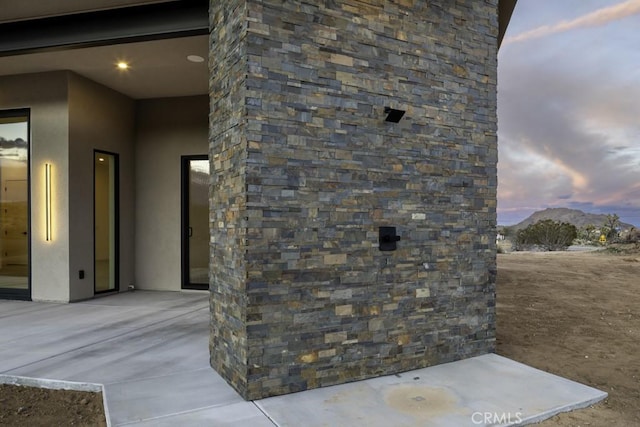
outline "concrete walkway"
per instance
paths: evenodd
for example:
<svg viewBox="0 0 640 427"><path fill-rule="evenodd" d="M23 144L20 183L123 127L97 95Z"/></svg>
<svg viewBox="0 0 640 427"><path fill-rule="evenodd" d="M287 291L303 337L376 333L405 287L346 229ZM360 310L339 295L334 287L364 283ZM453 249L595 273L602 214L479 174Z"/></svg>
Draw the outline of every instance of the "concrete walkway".
<svg viewBox="0 0 640 427"><path fill-rule="evenodd" d="M208 294L136 291L73 304L40 303L0 300L0 374L104 384L111 422L113 426L321 426L443 426L516 425L521 422L535 422L563 411L587 406L606 397L606 393L526 366L496 355L489 355L391 376L249 402L244 401L208 364L208 339L209 321Z"/></svg>

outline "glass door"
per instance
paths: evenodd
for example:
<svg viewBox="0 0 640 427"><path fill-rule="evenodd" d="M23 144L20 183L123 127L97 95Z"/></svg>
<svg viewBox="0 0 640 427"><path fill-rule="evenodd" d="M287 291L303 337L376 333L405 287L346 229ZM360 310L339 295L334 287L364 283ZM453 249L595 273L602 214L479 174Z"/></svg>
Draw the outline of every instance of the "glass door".
<svg viewBox="0 0 640 427"><path fill-rule="evenodd" d="M195 156L182 156L182 289L208 289L209 259L209 189L210 167L207 155L199 155Z"/></svg>
<svg viewBox="0 0 640 427"><path fill-rule="evenodd" d="M9 111L0 111L0 262L0 296L5 298L30 299L29 262L29 187L29 110L11 110Z"/></svg>
<svg viewBox="0 0 640 427"><path fill-rule="evenodd" d="M118 291L118 242L118 155L95 150L94 155L94 275L95 293Z"/></svg>

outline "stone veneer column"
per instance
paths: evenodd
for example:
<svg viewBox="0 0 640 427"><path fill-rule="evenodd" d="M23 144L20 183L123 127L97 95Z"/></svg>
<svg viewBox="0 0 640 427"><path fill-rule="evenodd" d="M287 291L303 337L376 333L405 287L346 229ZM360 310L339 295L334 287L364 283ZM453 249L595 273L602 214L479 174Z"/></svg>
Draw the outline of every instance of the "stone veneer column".
<svg viewBox="0 0 640 427"><path fill-rule="evenodd" d="M404 371L491 352L495 345L496 106L497 0L413 1L212 0L210 13L212 30L210 53L210 150L212 170L211 209L211 365L248 400ZM393 253L378 250L378 227L395 225L402 239ZM400 123L384 122L386 106L407 111Z"/></svg>

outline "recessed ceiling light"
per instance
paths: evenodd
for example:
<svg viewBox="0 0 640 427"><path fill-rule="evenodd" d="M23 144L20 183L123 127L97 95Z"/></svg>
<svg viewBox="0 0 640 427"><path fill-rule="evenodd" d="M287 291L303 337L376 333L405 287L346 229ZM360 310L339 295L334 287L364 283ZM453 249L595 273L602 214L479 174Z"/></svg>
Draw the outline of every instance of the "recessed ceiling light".
<svg viewBox="0 0 640 427"><path fill-rule="evenodd" d="M123 61L119 61L117 64L117 68L121 70L127 70L129 68L129 64L128 63Z"/></svg>
<svg viewBox="0 0 640 427"><path fill-rule="evenodd" d="M202 56L196 55L188 55L187 58L188 61L196 63L200 63L204 62L204 58Z"/></svg>
<svg viewBox="0 0 640 427"><path fill-rule="evenodd" d="M100 157L97 159L101 162L104 162L104 158Z"/></svg>

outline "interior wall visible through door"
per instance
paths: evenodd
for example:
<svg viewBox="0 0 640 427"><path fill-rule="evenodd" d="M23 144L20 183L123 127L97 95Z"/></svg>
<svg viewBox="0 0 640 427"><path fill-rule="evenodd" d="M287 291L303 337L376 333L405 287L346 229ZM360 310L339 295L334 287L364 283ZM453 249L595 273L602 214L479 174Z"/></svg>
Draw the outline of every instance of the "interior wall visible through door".
<svg viewBox="0 0 640 427"><path fill-rule="evenodd" d="M30 199L29 140L29 110L23 110L0 111L0 296L11 298L30 299L30 282L29 284L30 268L29 234L30 226L29 203Z"/></svg>

